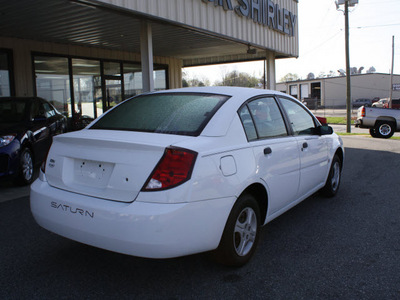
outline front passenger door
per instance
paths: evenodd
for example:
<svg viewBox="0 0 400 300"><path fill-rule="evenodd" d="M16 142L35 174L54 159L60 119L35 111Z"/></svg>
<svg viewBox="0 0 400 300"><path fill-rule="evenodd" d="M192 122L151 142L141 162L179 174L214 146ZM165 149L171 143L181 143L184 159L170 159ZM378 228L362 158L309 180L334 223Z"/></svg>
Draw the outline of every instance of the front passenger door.
<svg viewBox="0 0 400 300"><path fill-rule="evenodd" d="M316 131L317 124L314 117L302 105L291 99L280 97L279 99L285 111L297 142L300 155L300 176L299 197L311 195L323 185L326 179L327 170L330 164L328 157L328 148L325 137L316 134L317 130Z"/></svg>

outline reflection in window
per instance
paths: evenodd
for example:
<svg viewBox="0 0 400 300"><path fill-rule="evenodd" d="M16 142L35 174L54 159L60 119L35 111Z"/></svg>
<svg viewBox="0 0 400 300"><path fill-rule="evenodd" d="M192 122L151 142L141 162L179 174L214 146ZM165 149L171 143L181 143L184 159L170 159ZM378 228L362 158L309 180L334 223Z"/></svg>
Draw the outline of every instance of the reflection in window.
<svg viewBox="0 0 400 300"><path fill-rule="evenodd" d="M100 72L100 62L95 60L77 59L72 59L74 94L75 112L80 116L87 116L94 118L102 113L102 98L98 95L101 94L101 89L95 87L99 86Z"/></svg>
<svg viewBox="0 0 400 300"><path fill-rule="evenodd" d="M125 63L123 64L124 80L124 90L125 96L124 98L126 99L141 93L142 87L142 80L141 65L139 64Z"/></svg>
<svg viewBox="0 0 400 300"><path fill-rule="evenodd" d="M120 63L118 62L110 62L106 61L105 63L104 61L104 75L119 76L120 76L121 73L120 68Z"/></svg>
<svg viewBox="0 0 400 300"><path fill-rule="evenodd" d="M284 98L279 98L288 116L293 129L296 135L309 135L313 134L315 126L313 117L299 104L291 100Z"/></svg>
<svg viewBox="0 0 400 300"><path fill-rule="evenodd" d="M154 74L154 88L157 92L159 90L163 90L167 89L166 83L167 81L166 75L166 71L165 69L161 69L159 70L155 70L153 74Z"/></svg>
<svg viewBox="0 0 400 300"><path fill-rule="evenodd" d="M124 83L125 99L143 93L142 79L141 64L124 63L123 65L124 79ZM158 66L154 66L155 70L153 71L154 85L154 90L158 91L159 90L163 90L167 89L167 80L166 71L165 67Z"/></svg>
<svg viewBox="0 0 400 300"><path fill-rule="evenodd" d="M251 116L247 106L245 105L240 109L239 114L241 120L247 137L248 141L256 140L257 139L257 135L255 127Z"/></svg>
<svg viewBox="0 0 400 300"><path fill-rule="evenodd" d="M4 52L0 52L0 97L3 96L11 96L10 83L10 79L9 60L8 53Z"/></svg>
<svg viewBox="0 0 400 300"><path fill-rule="evenodd" d="M267 138L285 136L287 135L286 127L282 116L275 100L272 96L264 98L257 99L249 103L248 105L253 117L259 138Z"/></svg>
<svg viewBox="0 0 400 300"><path fill-rule="evenodd" d="M34 61L36 81L36 86L37 96L41 97L49 101L57 110L65 115L70 117L72 116L70 90L70 85L68 65L68 59L63 57L34 56Z"/></svg>

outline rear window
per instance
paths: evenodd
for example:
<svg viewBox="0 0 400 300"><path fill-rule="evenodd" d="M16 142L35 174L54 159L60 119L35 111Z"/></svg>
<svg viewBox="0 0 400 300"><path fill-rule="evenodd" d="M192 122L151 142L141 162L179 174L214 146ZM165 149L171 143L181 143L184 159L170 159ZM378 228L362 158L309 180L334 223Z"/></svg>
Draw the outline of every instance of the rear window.
<svg viewBox="0 0 400 300"><path fill-rule="evenodd" d="M195 136L199 135L214 114L229 97L224 95L207 94L181 93L174 94L163 93L157 94L143 95L129 99L106 114L95 123L90 129L123 130L172 134Z"/></svg>

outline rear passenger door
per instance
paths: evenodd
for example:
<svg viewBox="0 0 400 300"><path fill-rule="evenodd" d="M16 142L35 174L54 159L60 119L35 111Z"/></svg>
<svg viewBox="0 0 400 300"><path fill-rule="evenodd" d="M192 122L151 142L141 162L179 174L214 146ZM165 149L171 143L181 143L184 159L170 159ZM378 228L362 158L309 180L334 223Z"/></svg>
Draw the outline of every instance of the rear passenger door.
<svg viewBox="0 0 400 300"><path fill-rule="evenodd" d="M294 100L282 97L279 98L279 99L287 116L294 135L297 141L298 152L300 153L300 176L299 197L307 196L313 193L323 185L325 181L328 167L330 165L328 157L328 147L326 137L318 135L316 130L317 124L314 118L309 111L305 109L302 105Z"/></svg>
<svg viewBox="0 0 400 300"><path fill-rule="evenodd" d="M248 140L253 150L257 165L257 174L267 185L269 200L268 215L274 214L288 206L295 201L298 193L300 157L299 157L297 139L289 134L280 109L274 97L266 97L249 100L239 111L239 115L243 124Z"/></svg>

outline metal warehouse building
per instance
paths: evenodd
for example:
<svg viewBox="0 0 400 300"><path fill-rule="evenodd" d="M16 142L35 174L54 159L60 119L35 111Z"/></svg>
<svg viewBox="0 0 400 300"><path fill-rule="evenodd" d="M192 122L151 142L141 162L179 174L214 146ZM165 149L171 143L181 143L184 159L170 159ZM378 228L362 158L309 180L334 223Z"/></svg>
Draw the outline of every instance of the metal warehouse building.
<svg viewBox="0 0 400 300"><path fill-rule="evenodd" d="M255 60L266 60L267 87L275 90L275 59L298 57L298 0L107 0L0 0L0 96L40 96L50 101L70 119L79 114L94 117L126 98L147 91L182 87L182 67Z"/></svg>
<svg viewBox="0 0 400 300"><path fill-rule="evenodd" d="M318 105L329 108L341 108L346 107L346 77L343 76L336 77L320 78L309 80L303 80L281 83L276 84L276 89L283 92L291 95L301 100L309 98L314 99L318 102ZM391 74L373 73L369 73L365 74L351 75L351 91L352 101L362 98L372 99L377 97L382 98L388 98L389 96L391 83ZM400 90L395 90L393 93L393 98L400 98ZM394 75L393 83L400 83L400 75Z"/></svg>

